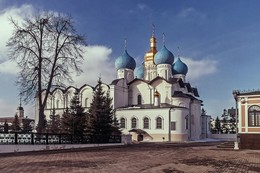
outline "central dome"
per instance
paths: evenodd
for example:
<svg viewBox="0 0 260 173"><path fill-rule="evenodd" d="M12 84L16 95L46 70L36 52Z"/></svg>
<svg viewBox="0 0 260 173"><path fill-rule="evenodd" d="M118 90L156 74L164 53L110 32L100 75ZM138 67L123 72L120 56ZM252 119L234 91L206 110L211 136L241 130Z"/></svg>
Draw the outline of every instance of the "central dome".
<svg viewBox="0 0 260 173"><path fill-rule="evenodd" d="M120 69L126 68L129 69L134 70L136 66L136 62L135 62L134 58L133 58L128 54L126 50L125 51L122 55L117 58L115 62L115 66L117 70Z"/></svg>
<svg viewBox="0 0 260 173"><path fill-rule="evenodd" d="M172 64L174 61L174 56L164 45L161 50L156 53L154 57L154 61L156 65L161 64Z"/></svg>

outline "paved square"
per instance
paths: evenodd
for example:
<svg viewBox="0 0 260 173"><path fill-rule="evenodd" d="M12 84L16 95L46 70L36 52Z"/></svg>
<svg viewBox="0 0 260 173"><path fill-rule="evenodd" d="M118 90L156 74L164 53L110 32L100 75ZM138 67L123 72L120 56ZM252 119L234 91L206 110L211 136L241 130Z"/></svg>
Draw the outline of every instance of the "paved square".
<svg viewBox="0 0 260 173"><path fill-rule="evenodd" d="M128 146L118 147L100 148L84 149L72 151L57 152L51 151L29 154L20 154L17 156L5 155L0 156L0 172L3 173L57 173L109 173L130 173L134 172L139 173L180 173L184 172L197 173L210 172L214 173L231 172L260 172L260 151L254 150L242 150L236 151L229 149L220 149L215 146L218 145L213 143L189 144L165 144L143 143Z"/></svg>

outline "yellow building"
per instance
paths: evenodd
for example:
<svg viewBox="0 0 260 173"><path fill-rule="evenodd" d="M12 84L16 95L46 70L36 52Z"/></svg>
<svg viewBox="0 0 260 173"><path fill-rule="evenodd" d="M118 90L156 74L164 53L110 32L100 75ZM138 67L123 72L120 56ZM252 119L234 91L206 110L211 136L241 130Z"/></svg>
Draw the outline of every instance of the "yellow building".
<svg viewBox="0 0 260 173"><path fill-rule="evenodd" d="M238 135L240 139L240 148L243 149L260 149L260 90L256 91L240 91L236 90L232 92L236 101L238 121Z"/></svg>

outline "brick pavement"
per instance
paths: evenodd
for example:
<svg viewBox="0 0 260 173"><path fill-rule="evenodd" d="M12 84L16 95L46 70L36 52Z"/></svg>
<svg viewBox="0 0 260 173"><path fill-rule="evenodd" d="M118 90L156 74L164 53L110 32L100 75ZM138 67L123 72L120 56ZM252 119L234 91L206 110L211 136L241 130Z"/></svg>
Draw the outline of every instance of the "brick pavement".
<svg viewBox="0 0 260 173"><path fill-rule="evenodd" d="M103 148L83 149L72 151L68 151L58 152L54 151L31 153L21 153L15 156L9 155L0 155L0 173L54 173L116 173L130 173L134 172L151 173L176 173L189 172L193 173L214 172L214 173L221 172L260 172L260 150L241 150L237 151L217 148L215 144L166 144L159 144L145 143L143 144L138 144L122 147L113 147Z"/></svg>

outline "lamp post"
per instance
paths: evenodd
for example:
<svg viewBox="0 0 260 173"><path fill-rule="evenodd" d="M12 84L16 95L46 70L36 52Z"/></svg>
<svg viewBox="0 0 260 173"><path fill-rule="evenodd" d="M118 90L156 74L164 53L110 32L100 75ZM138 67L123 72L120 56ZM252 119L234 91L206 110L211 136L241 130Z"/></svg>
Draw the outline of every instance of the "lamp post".
<svg viewBox="0 0 260 173"><path fill-rule="evenodd" d="M236 102L236 108L235 112L236 122L236 139L234 143L234 150L238 150L239 149L238 142L238 103L237 105L238 98L237 100L238 91L236 90L234 90L233 93L234 98Z"/></svg>

